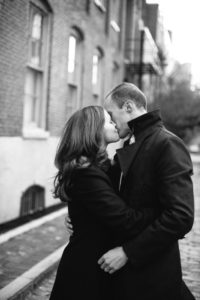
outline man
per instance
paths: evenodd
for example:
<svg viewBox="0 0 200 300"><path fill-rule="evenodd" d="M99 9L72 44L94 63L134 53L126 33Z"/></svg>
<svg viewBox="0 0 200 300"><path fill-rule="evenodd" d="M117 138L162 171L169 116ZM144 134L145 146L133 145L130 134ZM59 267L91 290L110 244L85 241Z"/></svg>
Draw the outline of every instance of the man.
<svg viewBox="0 0 200 300"><path fill-rule="evenodd" d="M116 164L113 168L114 172L113 182L118 184L120 196L133 208L156 207L161 209L162 213L157 219L133 240L128 241L123 245L111 250L103 255L98 262L103 270L112 274L115 286L116 299L145 300L170 300L195 299L182 280L180 257L178 245L178 240L191 230L193 223L194 211L193 187L191 178L192 172L192 163L188 152L181 139L165 129L160 116L159 111L147 112L147 103L145 95L134 85L130 83L122 83L110 92L105 101L105 107L116 124L120 137L124 138L128 135L134 135L135 143L129 144L121 149L117 150Z"/></svg>

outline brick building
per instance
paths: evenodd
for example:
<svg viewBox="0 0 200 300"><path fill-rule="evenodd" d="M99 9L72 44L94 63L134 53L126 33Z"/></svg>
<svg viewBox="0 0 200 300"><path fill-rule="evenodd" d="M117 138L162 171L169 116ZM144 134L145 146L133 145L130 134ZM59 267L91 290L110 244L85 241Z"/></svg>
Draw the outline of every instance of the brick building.
<svg viewBox="0 0 200 300"><path fill-rule="evenodd" d="M36 212L59 202L52 198L51 192L52 186L52 179L55 173L53 163L55 151L62 128L67 119L76 109L89 104L101 104L106 93L115 85L123 80L124 63L123 59L124 47L124 27L125 1L115 0L110 1L64 0L24 0L16 1L9 0L1 2L0 10L0 147L1 169L0 183L1 195L0 223L4 223L22 216Z"/></svg>
<svg viewBox="0 0 200 300"><path fill-rule="evenodd" d="M144 24L143 12L145 0L22 0L16 1L10 0L0 1L0 156L1 164L0 187L1 191L0 202L0 224L5 223L50 207L60 202L52 198L52 182L56 171L53 162L59 137L64 124L70 115L79 108L91 104L102 104L104 97L109 90L129 76L128 80L137 83L127 70L127 62L131 69L140 50L136 41L140 36L141 24ZM137 73L137 67L133 72Z"/></svg>
<svg viewBox="0 0 200 300"><path fill-rule="evenodd" d="M171 46L171 42L168 30L165 28L163 18L160 12L158 4L152 4L148 3L144 0L133 1L131 0L127 0L127 21L126 40L125 57L126 61L125 70L125 75L127 80L134 83L140 87L146 95L149 102L153 102L154 99L163 87L162 86L162 82L165 69L163 62L164 59L166 64L168 64L170 59L169 50Z"/></svg>

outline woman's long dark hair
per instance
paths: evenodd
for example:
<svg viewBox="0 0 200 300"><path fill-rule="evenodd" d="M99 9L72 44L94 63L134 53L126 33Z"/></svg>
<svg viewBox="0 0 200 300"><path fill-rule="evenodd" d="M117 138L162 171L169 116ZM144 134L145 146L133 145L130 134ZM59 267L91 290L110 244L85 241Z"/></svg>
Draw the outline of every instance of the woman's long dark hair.
<svg viewBox="0 0 200 300"><path fill-rule="evenodd" d="M55 164L58 170L54 182L54 197L59 198L64 202L68 201L68 190L71 186L71 178L74 169L80 168L92 164L103 168L107 165L108 159L106 148L103 141L103 131L105 119L104 118L104 109L100 106L88 106L74 113L66 123L57 151L55 158Z"/></svg>

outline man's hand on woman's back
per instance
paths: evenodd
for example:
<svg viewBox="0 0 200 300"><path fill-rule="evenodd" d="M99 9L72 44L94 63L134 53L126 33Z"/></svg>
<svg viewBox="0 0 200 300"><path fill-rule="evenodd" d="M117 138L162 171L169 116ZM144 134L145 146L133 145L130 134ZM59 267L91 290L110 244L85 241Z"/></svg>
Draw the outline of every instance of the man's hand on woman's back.
<svg viewBox="0 0 200 300"><path fill-rule="evenodd" d="M65 217L65 219L64 224L67 230L67 231L71 237L73 234L73 228L69 214L68 213Z"/></svg>

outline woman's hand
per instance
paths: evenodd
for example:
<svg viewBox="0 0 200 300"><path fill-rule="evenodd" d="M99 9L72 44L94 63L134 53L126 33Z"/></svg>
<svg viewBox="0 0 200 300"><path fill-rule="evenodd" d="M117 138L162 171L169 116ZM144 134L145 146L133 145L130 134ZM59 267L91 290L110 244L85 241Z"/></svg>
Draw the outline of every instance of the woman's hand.
<svg viewBox="0 0 200 300"><path fill-rule="evenodd" d="M127 263L128 259L122 247L117 247L105 253L98 261L98 263L102 269L110 274L112 274L121 268Z"/></svg>

